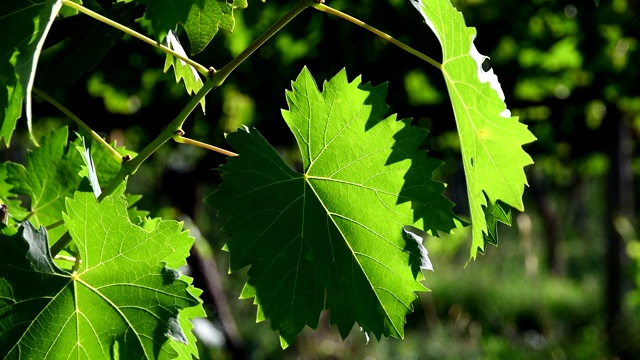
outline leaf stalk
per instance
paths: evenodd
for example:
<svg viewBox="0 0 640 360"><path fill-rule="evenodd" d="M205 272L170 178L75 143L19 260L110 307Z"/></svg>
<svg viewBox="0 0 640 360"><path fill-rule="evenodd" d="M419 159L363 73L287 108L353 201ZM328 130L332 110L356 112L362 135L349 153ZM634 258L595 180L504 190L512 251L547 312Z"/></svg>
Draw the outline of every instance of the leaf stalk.
<svg viewBox="0 0 640 360"><path fill-rule="evenodd" d="M93 18L117 29L161 50L166 53L168 53L177 58L178 58L192 66L201 74L206 76L209 70L202 65L188 58L146 36L141 34L130 28L120 24L78 4L68 0L62 0L63 5L68 6Z"/></svg>
<svg viewBox="0 0 640 360"><path fill-rule="evenodd" d="M69 110L61 104L37 88L33 86L33 92L54 106L76 123L80 127L90 134L90 136L108 150L111 155L119 162L122 162L122 157L114 148L95 132L87 125L74 114Z"/></svg>
<svg viewBox="0 0 640 360"><path fill-rule="evenodd" d="M358 19L333 8L320 3L313 3L311 6L317 10L340 17L371 32L383 39L395 45L405 51L425 61L431 65L441 70L442 65L438 62L423 53L418 51L385 33L369 25Z"/></svg>
<svg viewBox="0 0 640 360"><path fill-rule="evenodd" d="M176 142L184 144L191 145L199 147L219 153L228 156L238 156L238 154L209 144L192 139L183 136L176 133L173 138Z"/></svg>

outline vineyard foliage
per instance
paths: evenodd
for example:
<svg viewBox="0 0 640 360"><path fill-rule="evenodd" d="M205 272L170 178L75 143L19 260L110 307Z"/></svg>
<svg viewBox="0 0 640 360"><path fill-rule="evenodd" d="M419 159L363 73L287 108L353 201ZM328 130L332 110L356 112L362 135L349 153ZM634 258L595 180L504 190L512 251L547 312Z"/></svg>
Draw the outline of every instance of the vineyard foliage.
<svg viewBox="0 0 640 360"><path fill-rule="evenodd" d="M248 6L247 1L89 1L49 0L38 2L19 0L0 7L0 28L6 36L0 44L0 138L8 145L19 120L25 118L33 143L24 165L8 161L0 165L0 199L8 213L0 235L0 356L8 358L56 358L60 355L96 358L188 358L199 356L190 320L205 316L199 290L191 285L192 279L181 272L194 241L178 221L149 217L149 213L134 207L140 197L126 191L127 178L167 140L198 144L183 137L181 126L199 103L205 109L205 95L219 86L234 68L302 10L337 13L319 1L303 0L228 65L217 71L190 61L176 34L185 30L192 55L205 51L219 29L234 30L234 12ZM434 270L428 257L428 238L442 236L468 225L472 227L470 261L489 243L497 245L497 222L510 223L510 207L523 211L522 196L526 182L523 167L533 162L521 146L536 139L508 110L495 73L482 69L483 58L473 44L475 29L466 26L463 17L448 0L406 0L416 8L443 47L443 60L430 71L441 71L447 85L458 128L471 218L452 213L453 203L443 196L445 185L432 179L442 162L430 157L422 147L428 132L390 114L385 99L390 84L371 85L358 76L350 80L344 68L319 88L309 69L303 68L286 93L288 108L281 113L299 148L302 168L286 162L256 128L242 127L226 137L234 152L220 168L223 184L204 200L226 221L222 229L232 235L225 247L230 257L230 272L250 268L241 298L252 298L257 307L257 321L268 320L286 348L306 326L316 329L322 310L331 310L331 319L344 339L355 325L376 337L403 337L405 318L418 291L425 291L423 270ZM158 120L159 137L137 153L108 143L45 92L68 83L96 66L124 31L166 52L165 72L172 70L191 98L177 117ZM30 102L34 92L63 111L80 127L73 134L64 126L36 140ZM154 41L126 27L138 18L146 22ZM33 85L43 63L48 71ZM71 41L64 41L64 31L70 32Z"/></svg>

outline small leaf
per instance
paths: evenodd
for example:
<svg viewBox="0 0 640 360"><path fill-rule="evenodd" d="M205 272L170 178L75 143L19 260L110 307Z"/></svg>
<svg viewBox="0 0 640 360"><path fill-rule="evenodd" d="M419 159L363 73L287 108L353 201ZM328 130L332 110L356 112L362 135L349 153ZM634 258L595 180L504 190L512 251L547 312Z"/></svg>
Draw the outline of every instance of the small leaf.
<svg viewBox="0 0 640 360"><path fill-rule="evenodd" d="M247 7L247 0L233 0L231 3L226 0L201 0L200 4L197 3L191 7L187 20L184 24L185 29L189 38L191 47L191 56L200 53L209 43L218 31L218 28L222 28L232 33L235 25L235 20L233 16L233 10L238 8L242 9Z"/></svg>
<svg viewBox="0 0 640 360"><path fill-rule="evenodd" d="M68 199L65 222L78 249L82 262L77 272L69 273L57 268L50 256L46 230L37 230L28 222L23 225L22 231L11 237L3 235L0 242L0 357L38 359L47 358L47 354L58 353L70 358L108 359L112 358L131 359L173 358L179 354L175 347L189 347L183 343L193 340L181 326L183 316L188 318L187 308L202 306L188 289L190 278L184 281L178 272L168 266L182 266L193 241L176 221L160 221L153 230L148 231L130 223L127 214L127 205L122 197L115 199L107 197L99 205L92 193L76 193L73 199ZM181 349L186 355L192 351Z"/></svg>
<svg viewBox="0 0 640 360"><path fill-rule="evenodd" d="M233 10L237 8L247 8L247 0L234 0L230 2L226 0L187 0L183 1L169 0L135 0L139 3L147 4L146 18L150 20L157 40L162 42L170 30L175 29L177 24L182 24L187 32L191 45L191 54L195 55L203 50L215 35L220 27L232 32L235 25Z"/></svg>
<svg viewBox="0 0 640 360"><path fill-rule="evenodd" d="M228 135L227 139L241 156L230 158L222 168L223 185L205 201L219 210L219 216L230 216L223 229L234 234L225 247L230 251L230 271L237 271L249 265L249 279L242 292L241 298L253 298L258 307L257 320L270 319L272 328L279 330L282 346L286 347L305 326L316 328L321 310L331 309L331 323L336 325L344 338L356 323L376 337L386 336L403 337L405 316L412 308L415 292L424 290L420 268L422 257L415 241L403 238L403 225L420 225L436 235L438 231L448 232L461 223L451 212L452 204L441 195L445 185L431 180L432 174L441 164L418 149L426 135L426 131L410 126L408 120L396 121L395 115L384 117L389 107L383 102L387 91L386 84L374 87L357 78L349 84L344 69L324 85L323 92L319 91L309 71L305 68L287 93L288 108L283 115L301 150L304 170L302 174L292 170L257 131L241 130Z"/></svg>
<svg viewBox="0 0 640 360"><path fill-rule="evenodd" d="M98 180L96 168L93 159L91 155L91 141L81 136L82 144L82 148L77 147L80 152L85 163L81 172L80 175L88 178L95 196L97 198L99 198L101 191L100 185Z"/></svg>
<svg viewBox="0 0 640 360"><path fill-rule="evenodd" d="M449 0L411 0L441 43L443 53L442 70L452 103L458 128L472 221L472 243L469 260L475 259L478 250L484 251L486 241L497 240L497 234L491 234L484 209L492 207L496 202L500 201L519 210L524 210L522 199L524 187L527 183L523 167L533 163L531 157L522 149L523 145L532 142L535 138L525 125L519 122L517 117L512 117L504 102L504 94L493 70L484 71L482 64L486 58L479 53L473 43L476 33L475 28L467 28L463 16L452 5Z"/></svg>
<svg viewBox="0 0 640 360"><path fill-rule="evenodd" d="M173 67L177 84L182 79L188 94L191 95L201 89L204 84L199 74L195 68L181 60L167 53L166 56L164 68L165 74L172 65ZM187 56L178 39L172 31L169 31L167 35L167 46L186 58ZM205 99L204 96L200 102L203 112L205 111Z"/></svg>
<svg viewBox="0 0 640 360"><path fill-rule="evenodd" d="M62 5L61 0L47 0L36 3L25 0L4 2L0 9L0 32L4 37L0 44L0 83L4 85L0 87L0 120L2 121L0 137L8 145L17 121L21 115L22 100L25 99L25 104L28 127L33 141L31 101L31 92L39 56L47 33L57 14Z"/></svg>

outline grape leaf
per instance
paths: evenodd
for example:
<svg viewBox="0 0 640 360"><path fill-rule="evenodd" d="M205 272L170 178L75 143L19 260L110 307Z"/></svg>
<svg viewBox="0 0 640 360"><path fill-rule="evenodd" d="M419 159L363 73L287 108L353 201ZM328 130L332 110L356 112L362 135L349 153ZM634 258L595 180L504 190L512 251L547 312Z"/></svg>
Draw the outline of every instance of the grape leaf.
<svg viewBox="0 0 640 360"><path fill-rule="evenodd" d="M241 130L227 136L227 140L240 154L221 167L224 184L205 201L219 210L218 216L230 217L222 228L234 234L225 246L230 253L230 270L235 271L251 265L241 298L253 298L258 307L258 321L270 319L272 328L279 330L282 346L286 347L306 325L316 328L321 310L331 309L331 322L337 325L342 336L346 337L356 321L364 330L377 336L403 337L405 315L411 310L416 291L424 291L420 266L424 264L417 241L404 239L403 225L420 225L433 234L442 231L449 232L460 223L451 211L452 204L441 195L445 185L431 180L433 171L441 165L440 161L425 156L418 148L426 136L426 131L410 126L408 120L396 121L395 115L384 117L389 107L383 102L387 91L386 84L374 87L358 78L349 84L344 69L324 85L323 92L319 91L306 67L286 94L290 111L283 111L283 117L295 136L303 159L304 173L300 174L288 167L275 151L257 131Z"/></svg>
<svg viewBox="0 0 640 360"><path fill-rule="evenodd" d="M17 219L21 221L23 219L28 215L28 211L23 208L21 204L13 190L13 186L7 182L8 178L7 163L2 163L0 166L0 204L7 205L8 209L9 218L11 223L15 223Z"/></svg>
<svg viewBox="0 0 640 360"><path fill-rule="evenodd" d="M169 30L175 29L178 23L183 24L191 44L191 54L194 55L202 51L215 35L220 27L232 32L235 22L232 11L237 8L247 8L247 0L234 0L230 3L226 0L186 0L182 1L170 0L137 0L138 3L146 4L147 8L145 16L150 21L157 40L163 41Z"/></svg>
<svg viewBox="0 0 640 360"><path fill-rule="evenodd" d="M188 289L188 284L174 268L183 265L193 240L176 221L160 221L149 231L129 223L125 198L106 197L99 205L92 193L77 193L73 199L67 199L66 224L78 248L82 262L77 272L69 273L57 268L50 256L46 230L37 230L28 222L23 224L20 232L13 236L2 236L0 258L0 354L8 358L47 358L47 354L56 353L75 358L114 358L127 359L172 358L180 354L174 348L191 346L183 343L189 339L180 326L182 310L201 305ZM191 350L180 349L186 354Z"/></svg>
<svg viewBox="0 0 640 360"><path fill-rule="evenodd" d="M475 259L478 251L483 252L487 242L497 242L497 234L491 234L489 227L495 227L496 220L507 221L506 217L496 217L493 209L484 210L499 201L523 212L522 194L527 183L523 167L533 163L532 158L521 148L524 144L532 142L535 138L525 125L519 122L517 117L511 116L504 102L504 94L492 69L488 71L482 70L482 62L487 58L479 54L473 42L476 34L475 28L468 28L461 13L456 10L448 0L410 0L422 15L441 43L443 53L442 70L452 103L458 128L470 208L472 227L472 244L470 252L470 260ZM493 214L486 218L484 214Z"/></svg>
<svg viewBox="0 0 640 360"><path fill-rule="evenodd" d="M176 58L167 52L166 55L164 69L165 74L173 65L175 77L177 84L182 79L188 94L191 95L201 89L204 84L197 70L190 65L186 64L183 60ZM172 31L169 31L167 35L167 46L186 58L186 53L182 47L178 39ZM203 97L200 103L204 113L205 109L205 98Z"/></svg>
<svg viewBox="0 0 640 360"><path fill-rule="evenodd" d="M43 137L41 146L27 154L26 167L16 163L7 163L8 183L12 185L14 194L27 195L31 201L30 215L29 219L37 228L41 225L48 226L61 220L66 196L71 196L77 189L81 179L78 175L81 169L82 160L79 153L74 149L67 149L68 130L65 126ZM54 242L65 232L64 227L58 227L49 232L49 238Z"/></svg>
<svg viewBox="0 0 640 360"><path fill-rule="evenodd" d="M234 32L235 20L233 16L233 10L238 8L242 9L247 7L247 0L233 0L231 3L226 0L201 0L192 6L186 22L184 26L190 41L191 49L191 56L200 53L209 43L218 31L218 28L222 28L230 32Z"/></svg>
<svg viewBox="0 0 640 360"><path fill-rule="evenodd" d="M31 92L39 56L46 35L62 4L60 0L46 0L39 2L23 0L4 2L0 9L0 33L4 34L3 39L0 43L0 83L4 85L0 87L0 119L2 123L0 127L0 141L4 138L5 144L9 144L11 136L22 111L22 101L25 100L25 107L28 127L33 140L31 102Z"/></svg>

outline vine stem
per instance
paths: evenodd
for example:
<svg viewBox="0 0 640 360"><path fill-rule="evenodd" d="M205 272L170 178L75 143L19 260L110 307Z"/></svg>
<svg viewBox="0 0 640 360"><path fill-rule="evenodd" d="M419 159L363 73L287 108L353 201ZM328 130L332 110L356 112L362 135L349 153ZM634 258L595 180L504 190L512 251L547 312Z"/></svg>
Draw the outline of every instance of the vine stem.
<svg viewBox="0 0 640 360"><path fill-rule="evenodd" d="M166 47L159 45L152 40L119 24L90 11L85 8L67 0L61 0L65 4L136 37L177 57L209 75L203 87L195 93L181 111L165 128L161 133L134 158L123 162L120 170L103 190L97 200L101 202L104 198L112 194L118 189L128 176L134 174L145 160L147 159L166 142L182 131L181 127L191 113L208 92L222 84L232 71L304 9L315 4L314 0L302 0L255 40L244 50L226 65L218 71L205 69L201 64L192 64L191 60L185 59ZM72 241L71 237L67 231L51 248L52 257L56 255Z"/></svg>
<svg viewBox="0 0 640 360"><path fill-rule="evenodd" d="M90 134L92 138L98 142L107 149L112 156L119 162L123 161L122 160L122 156L108 143L81 120L74 114L69 110L61 104L37 88L33 86L32 91L54 106L70 118L80 127Z"/></svg>
<svg viewBox="0 0 640 360"><path fill-rule="evenodd" d="M202 65L186 57L148 37L137 32L130 28L120 24L78 4L68 0L62 0L62 4L70 7L91 17L126 33L175 57L178 58L192 66L200 73L206 76L209 70Z"/></svg>
<svg viewBox="0 0 640 360"><path fill-rule="evenodd" d="M190 100L178 115L168 124L160 135L151 143L144 148L137 156L130 160L123 163L121 169L102 192L98 200L99 201L112 194L124 181L128 176L134 174L138 169L142 163L167 141L182 131L181 127L189 115L209 91L221 85L231 72L291 20L306 8L314 4L313 0L301 0L297 5L292 8L275 23L255 40L243 51L221 69L213 73L207 80L204 85Z"/></svg>
<svg viewBox="0 0 640 360"><path fill-rule="evenodd" d="M219 153L224 155L231 156L238 156L238 154L225 149L220 148L209 144L192 139L183 136L179 134L175 134L173 138L176 142L184 144L191 145L199 147Z"/></svg>
<svg viewBox="0 0 640 360"><path fill-rule="evenodd" d="M220 84L222 84L229 74L246 59L269 39L306 8L310 6L314 6L315 2L312 0L301 0L299 3L289 10L286 14L270 27L236 57L221 69L214 73L213 79Z"/></svg>
<svg viewBox="0 0 640 360"><path fill-rule="evenodd" d="M393 44L415 56L425 61L431 65L441 70L442 66L439 62L405 44L385 33L369 25L358 19L333 8L320 3L313 3L311 6L316 9L323 12L337 16L361 27L373 33L383 39Z"/></svg>

